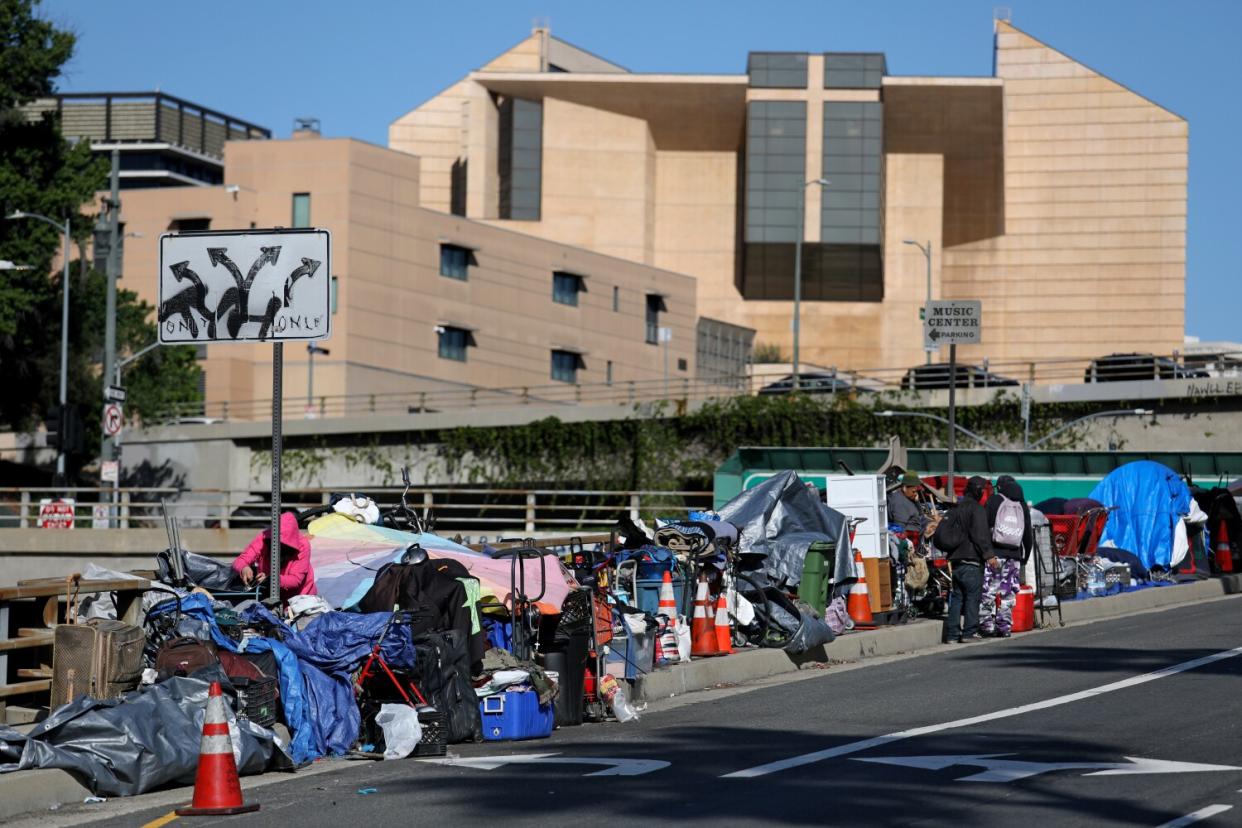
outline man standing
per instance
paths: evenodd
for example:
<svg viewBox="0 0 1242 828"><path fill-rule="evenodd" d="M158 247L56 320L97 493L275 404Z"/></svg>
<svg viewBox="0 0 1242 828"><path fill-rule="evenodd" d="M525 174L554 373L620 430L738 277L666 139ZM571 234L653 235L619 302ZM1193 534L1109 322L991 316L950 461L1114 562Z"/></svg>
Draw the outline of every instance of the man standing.
<svg viewBox="0 0 1242 828"><path fill-rule="evenodd" d="M987 570L984 575L981 611L980 630L984 636L1009 637L1012 629L1012 611L1020 581L1020 571L1034 547L1030 513L1021 487L1011 476L1003 475L996 480L996 489L986 505L986 512L992 546L1000 562L999 568Z"/></svg>
<svg viewBox="0 0 1242 828"><path fill-rule="evenodd" d="M982 477L974 476L968 479L964 494L937 532L937 538L941 538L941 531L954 536L955 543L949 553L953 582L944 624L942 639L945 643L967 643L982 639L978 632L978 626L984 567L994 570L1000 565L993 550L986 512L980 502L987 483Z"/></svg>

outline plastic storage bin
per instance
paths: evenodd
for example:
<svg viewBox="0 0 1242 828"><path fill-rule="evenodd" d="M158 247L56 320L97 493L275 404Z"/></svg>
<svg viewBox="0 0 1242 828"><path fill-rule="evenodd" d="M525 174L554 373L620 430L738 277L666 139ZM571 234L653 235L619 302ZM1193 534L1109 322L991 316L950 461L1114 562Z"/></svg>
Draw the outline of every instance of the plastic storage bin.
<svg viewBox="0 0 1242 828"><path fill-rule="evenodd" d="M538 694L531 690L510 690L480 699L479 704L482 721L483 737L485 741L514 741L549 737L553 730L555 713L552 705L539 705Z"/></svg>
<svg viewBox="0 0 1242 828"><path fill-rule="evenodd" d="M663 581L662 574L660 578L637 578L637 607L652 615L656 615L659 610L659 594ZM686 605L686 584L680 573L673 575L672 580L674 599L679 612L683 613Z"/></svg>

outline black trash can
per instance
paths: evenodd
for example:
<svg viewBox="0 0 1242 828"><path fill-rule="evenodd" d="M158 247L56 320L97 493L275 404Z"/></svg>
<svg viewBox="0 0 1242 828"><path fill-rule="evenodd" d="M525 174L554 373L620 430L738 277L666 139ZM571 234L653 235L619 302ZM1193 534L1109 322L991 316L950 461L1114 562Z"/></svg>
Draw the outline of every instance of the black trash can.
<svg viewBox="0 0 1242 828"><path fill-rule="evenodd" d="M574 726L583 724L585 672L589 656L589 632L575 633L564 636L559 636L539 656L537 660L544 669L558 674L559 692L555 701L555 725L560 726Z"/></svg>

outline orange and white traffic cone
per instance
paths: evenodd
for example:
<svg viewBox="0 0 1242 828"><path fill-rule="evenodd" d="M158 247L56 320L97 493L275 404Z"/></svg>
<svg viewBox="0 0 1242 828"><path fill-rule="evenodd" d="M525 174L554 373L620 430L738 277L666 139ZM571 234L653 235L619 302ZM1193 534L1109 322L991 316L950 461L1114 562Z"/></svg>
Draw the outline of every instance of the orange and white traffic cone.
<svg viewBox="0 0 1242 828"><path fill-rule="evenodd" d="M722 593L718 597L716 605L715 627L717 646L722 654L729 654L733 653L731 628L728 611L726 596Z"/></svg>
<svg viewBox="0 0 1242 828"><path fill-rule="evenodd" d="M692 638L691 655L695 657L705 657L722 655L717 645L713 616L709 614L708 607L710 602L706 581L699 581L694 606L694 613L691 624L691 634Z"/></svg>
<svg viewBox="0 0 1242 828"><path fill-rule="evenodd" d="M854 629L874 629L875 625L870 606L870 598L865 575L865 570L861 553L855 549L855 569L856 579L849 592L847 600L847 612L854 621Z"/></svg>
<svg viewBox="0 0 1242 828"><path fill-rule="evenodd" d="M1215 559L1218 571L1222 573L1229 573L1233 572L1232 550L1226 521L1222 520L1218 523L1219 528L1215 540Z"/></svg>
<svg viewBox="0 0 1242 828"><path fill-rule="evenodd" d="M680 661L680 656L676 632L677 612L676 602L674 597L672 579L669 572L665 570L659 594L658 614L665 617L657 643L662 652L664 659L671 661Z"/></svg>
<svg viewBox="0 0 1242 828"><path fill-rule="evenodd" d="M176 809L177 816L212 815L232 815L257 811L260 807L259 803L244 804L225 711L225 704L220 684L214 681L210 687L206 709L192 805Z"/></svg>

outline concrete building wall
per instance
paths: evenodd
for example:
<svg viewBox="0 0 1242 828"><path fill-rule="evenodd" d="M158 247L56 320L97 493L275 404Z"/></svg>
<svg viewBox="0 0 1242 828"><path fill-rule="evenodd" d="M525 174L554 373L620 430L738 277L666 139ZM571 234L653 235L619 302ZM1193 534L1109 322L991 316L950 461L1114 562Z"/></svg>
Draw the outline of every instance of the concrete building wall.
<svg viewBox="0 0 1242 828"><path fill-rule="evenodd" d="M985 346L964 349L964 356L1016 359L1087 356L1130 351L1168 353L1181 346L1184 327L1188 126L1185 120L1003 22L997 22L997 75L1004 80L1005 134L1004 235L947 249L943 283L947 296L984 300Z"/></svg>
<svg viewBox="0 0 1242 828"><path fill-rule="evenodd" d="M581 354L578 383L656 380L664 378L664 350L646 342L647 294L665 297L659 325L673 330L668 350L670 378L694 377L696 290L694 278L421 207L419 158L350 139L314 139L230 144L225 151L226 187L131 191L122 202L127 232L143 233L128 245L125 285L153 304L157 303L158 236L176 228L176 215L210 220L211 229L290 226L294 193L309 194L312 225L332 231L332 273L338 284L330 354L314 360L315 398L474 387L546 387L559 385L550 377L553 348ZM207 345L204 364L208 402L232 401L232 416L247 417L244 401L270 399L271 349L270 345ZM294 344L285 348L284 398L299 412L306 399L309 379L305 348ZM440 358L437 325L472 329L465 362ZM440 256L443 243L472 250L466 281L441 275ZM577 274L585 287L575 307L553 302L553 271ZM648 159L632 212L641 218L655 179L655 155L644 141L642 155Z"/></svg>

